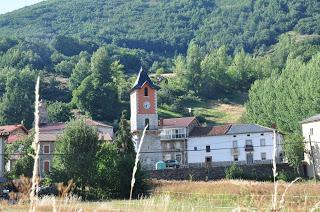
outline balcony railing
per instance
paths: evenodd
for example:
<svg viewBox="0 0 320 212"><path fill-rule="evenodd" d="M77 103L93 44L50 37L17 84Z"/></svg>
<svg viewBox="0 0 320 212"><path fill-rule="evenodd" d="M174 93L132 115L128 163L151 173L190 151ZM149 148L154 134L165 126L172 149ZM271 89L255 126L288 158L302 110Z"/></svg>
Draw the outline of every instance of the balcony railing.
<svg viewBox="0 0 320 212"><path fill-rule="evenodd" d="M160 139L163 140L170 140L185 139L186 137L186 129L182 128L180 129L165 129L161 130Z"/></svg>
<svg viewBox="0 0 320 212"><path fill-rule="evenodd" d="M245 151L250 151L248 152L254 151L253 145L245 145Z"/></svg>

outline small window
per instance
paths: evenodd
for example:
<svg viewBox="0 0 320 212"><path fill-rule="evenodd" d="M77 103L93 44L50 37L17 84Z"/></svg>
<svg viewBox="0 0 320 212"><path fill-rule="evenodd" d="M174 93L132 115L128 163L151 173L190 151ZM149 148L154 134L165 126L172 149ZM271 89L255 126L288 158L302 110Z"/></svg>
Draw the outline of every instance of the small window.
<svg viewBox="0 0 320 212"><path fill-rule="evenodd" d="M264 136L264 133L259 134L262 136Z"/></svg>
<svg viewBox="0 0 320 212"><path fill-rule="evenodd" d="M145 126L147 126L147 130L149 130L150 124L149 123L149 119L147 119L149 118L145 119Z"/></svg>
<svg viewBox="0 0 320 212"><path fill-rule="evenodd" d="M210 145L209 145L207 146L206 147L206 152L210 152Z"/></svg>
<svg viewBox="0 0 320 212"><path fill-rule="evenodd" d="M247 136L250 136L250 134L247 134Z"/></svg>
<svg viewBox="0 0 320 212"><path fill-rule="evenodd" d="M197 151L197 147L194 147L194 151Z"/></svg>
<svg viewBox="0 0 320 212"><path fill-rule="evenodd" d="M246 140L246 145L252 145L252 140Z"/></svg>
<svg viewBox="0 0 320 212"><path fill-rule="evenodd" d="M181 145L180 142L176 142L175 145L176 150L177 149L181 149Z"/></svg>
<svg viewBox="0 0 320 212"><path fill-rule="evenodd" d="M144 89L144 96L148 96L148 88L146 86Z"/></svg>
<svg viewBox="0 0 320 212"><path fill-rule="evenodd" d="M47 160L43 162L44 172L46 173L50 172L50 161L47 161Z"/></svg>
<svg viewBox="0 0 320 212"><path fill-rule="evenodd" d="M310 128L310 135L313 135L314 134L313 129L314 128Z"/></svg>
<svg viewBox="0 0 320 212"><path fill-rule="evenodd" d="M233 158L234 156L234 161L238 161L238 155L234 155Z"/></svg>
<svg viewBox="0 0 320 212"><path fill-rule="evenodd" d="M265 140L266 139L260 139L260 146L265 146L266 145Z"/></svg>
<svg viewBox="0 0 320 212"><path fill-rule="evenodd" d="M267 153L263 152L261 154L261 160L266 160L266 154Z"/></svg>
<svg viewBox="0 0 320 212"><path fill-rule="evenodd" d="M43 148L43 154L50 154L50 145L44 145Z"/></svg>
<svg viewBox="0 0 320 212"><path fill-rule="evenodd" d="M170 149L170 144L171 143L167 142L167 149Z"/></svg>
<svg viewBox="0 0 320 212"><path fill-rule="evenodd" d="M233 141L233 148L237 148L238 146L238 142L237 141Z"/></svg>
<svg viewBox="0 0 320 212"><path fill-rule="evenodd" d="M233 137L236 137L236 135L233 135Z"/></svg>

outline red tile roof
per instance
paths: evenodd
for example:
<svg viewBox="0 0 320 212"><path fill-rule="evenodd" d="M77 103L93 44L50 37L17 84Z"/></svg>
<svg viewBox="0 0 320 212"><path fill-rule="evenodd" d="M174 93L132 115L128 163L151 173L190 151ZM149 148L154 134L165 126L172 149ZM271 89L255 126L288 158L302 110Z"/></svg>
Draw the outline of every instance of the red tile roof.
<svg viewBox="0 0 320 212"><path fill-rule="evenodd" d="M0 126L0 131L11 132L12 132L20 128L24 131L27 132L29 131L23 126L24 125L19 124L15 125L8 125Z"/></svg>
<svg viewBox="0 0 320 212"><path fill-rule="evenodd" d="M64 129L65 129L66 125L66 124L61 122L59 123L53 123L41 126L40 129L39 140L45 142L57 141L58 136L62 134ZM95 121L90 119L86 119L85 121L87 125L98 127L99 126L108 127L112 128L112 126L105 124L101 122ZM102 140L112 140L112 136L107 133L99 133L99 139Z"/></svg>
<svg viewBox="0 0 320 212"><path fill-rule="evenodd" d="M162 128L166 128L183 127L187 127L195 120L197 121L196 117L181 117L183 118L179 118L161 119L160 122L159 127Z"/></svg>
<svg viewBox="0 0 320 212"><path fill-rule="evenodd" d="M87 119L85 120L86 124L87 124L91 126L101 126L108 127L112 128L112 126L106 124L101 122L90 119Z"/></svg>
<svg viewBox="0 0 320 212"><path fill-rule="evenodd" d="M205 127L196 127L191 131L190 136L191 137L197 137L208 136L212 136L225 135L228 131L232 125L228 124L230 125L211 126Z"/></svg>
<svg viewBox="0 0 320 212"><path fill-rule="evenodd" d="M8 125L0 126L0 131L1 133L5 132L10 134L9 135L8 138L6 142L9 144L13 143L22 139L25 136L22 134L13 134L15 131L21 129L23 132L24 130L25 135L28 134L28 130L21 124L18 124L14 125Z"/></svg>
<svg viewBox="0 0 320 212"><path fill-rule="evenodd" d="M18 141L22 140L25 136L23 135L9 135L8 140L7 138L7 143L10 144L11 144Z"/></svg>

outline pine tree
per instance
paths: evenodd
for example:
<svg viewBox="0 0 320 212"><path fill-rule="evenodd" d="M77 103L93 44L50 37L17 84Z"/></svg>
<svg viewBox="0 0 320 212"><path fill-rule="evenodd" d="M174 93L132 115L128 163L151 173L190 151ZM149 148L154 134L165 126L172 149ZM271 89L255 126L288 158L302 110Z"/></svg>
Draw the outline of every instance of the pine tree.
<svg viewBox="0 0 320 212"><path fill-rule="evenodd" d="M135 155L135 151L132 139L132 134L131 134L129 125L125 117L126 117L126 111L123 111L120 119L119 128L116 134L116 137L115 142L119 151L121 154L122 155L128 155L133 156Z"/></svg>

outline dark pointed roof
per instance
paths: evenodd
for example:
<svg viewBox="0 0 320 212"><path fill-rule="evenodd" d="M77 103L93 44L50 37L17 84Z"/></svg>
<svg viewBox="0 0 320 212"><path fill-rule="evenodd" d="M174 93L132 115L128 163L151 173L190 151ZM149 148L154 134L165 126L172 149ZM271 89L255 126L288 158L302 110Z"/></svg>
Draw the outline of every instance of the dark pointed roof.
<svg viewBox="0 0 320 212"><path fill-rule="evenodd" d="M149 77L146 71L141 68L139 72L138 76L133 86L130 91L131 92L137 89L138 89L142 88L145 83L146 83L152 88L157 90L161 88L160 87L154 84Z"/></svg>

